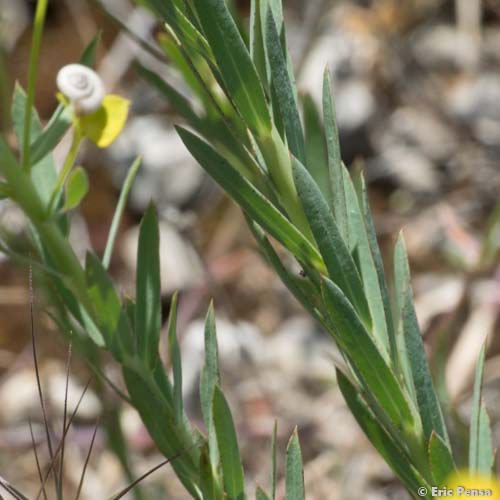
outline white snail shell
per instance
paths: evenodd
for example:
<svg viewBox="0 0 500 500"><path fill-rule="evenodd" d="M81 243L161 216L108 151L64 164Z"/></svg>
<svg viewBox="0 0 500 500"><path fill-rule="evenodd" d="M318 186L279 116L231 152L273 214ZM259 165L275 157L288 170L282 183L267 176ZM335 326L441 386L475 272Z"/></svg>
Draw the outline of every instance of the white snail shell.
<svg viewBox="0 0 500 500"><path fill-rule="evenodd" d="M57 76L57 87L70 101L74 107L77 114L82 115L90 114L96 111L101 107L105 94L104 84L98 74L94 71L86 66L79 64L69 64L60 69Z"/></svg>

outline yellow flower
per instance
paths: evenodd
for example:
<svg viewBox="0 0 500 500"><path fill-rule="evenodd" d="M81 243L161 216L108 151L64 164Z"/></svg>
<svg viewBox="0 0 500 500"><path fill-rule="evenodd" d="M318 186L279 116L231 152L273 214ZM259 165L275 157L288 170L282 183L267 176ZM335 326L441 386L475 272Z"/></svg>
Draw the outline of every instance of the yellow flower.
<svg viewBox="0 0 500 500"><path fill-rule="evenodd" d="M456 498L475 498L479 497L500 500L500 485L499 481L488 476L479 474L475 475L470 474L469 471L459 471L447 479L446 486L437 490L447 490L441 494L434 495L435 497Z"/></svg>

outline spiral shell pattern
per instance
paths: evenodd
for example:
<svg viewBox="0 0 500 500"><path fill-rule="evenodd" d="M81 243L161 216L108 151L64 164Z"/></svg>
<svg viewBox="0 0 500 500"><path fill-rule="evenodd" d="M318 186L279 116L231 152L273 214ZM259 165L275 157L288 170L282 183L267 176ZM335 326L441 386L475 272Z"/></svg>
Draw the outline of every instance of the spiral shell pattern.
<svg viewBox="0 0 500 500"><path fill-rule="evenodd" d="M56 82L58 88L70 101L74 108L76 113L80 115L87 115L95 112L101 107L105 94L104 84L98 74L94 71L86 66L79 64L70 64L61 68L58 73Z"/></svg>

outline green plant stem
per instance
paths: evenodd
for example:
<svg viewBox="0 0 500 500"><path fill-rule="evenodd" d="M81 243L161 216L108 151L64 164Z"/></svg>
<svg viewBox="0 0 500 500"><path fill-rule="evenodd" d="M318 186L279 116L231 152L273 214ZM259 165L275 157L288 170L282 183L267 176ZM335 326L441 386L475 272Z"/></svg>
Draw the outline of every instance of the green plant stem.
<svg viewBox="0 0 500 500"><path fill-rule="evenodd" d="M24 125L24 131L22 161L23 169L26 170L30 168L30 149L31 115L34 102L34 98L36 78L41 45L41 41L48 3L48 0L38 0L34 23L32 43L30 57L28 77L27 98Z"/></svg>
<svg viewBox="0 0 500 500"><path fill-rule="evenodd" d="M71 146L71 147L61 171L58 177L57 182L52 193L47 210L47 217L49 218L53 215L61 196L64 183L74 164L79 149L83 139L81 132L76 127L75 129Z"/></svg>

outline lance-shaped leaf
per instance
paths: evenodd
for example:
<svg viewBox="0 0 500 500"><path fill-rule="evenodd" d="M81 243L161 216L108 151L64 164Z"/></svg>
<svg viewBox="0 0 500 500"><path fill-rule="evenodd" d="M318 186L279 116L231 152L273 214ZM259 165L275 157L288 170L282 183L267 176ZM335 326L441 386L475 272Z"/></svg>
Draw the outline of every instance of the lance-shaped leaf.
<svg viewBox="0 0 500 500"><path fill-rule="evenodd" d="M227 7L225 0L193 0L206 37L213 52L227 89L233 102L250 129L254 131L259 135L269 135L271 128L271 120L263 89L247 48Z"/></svg>
<svg viewBox="0 0 500 500"><path fill-rule="evenodd" d="M65 212L73 209L80 205L81 202L88 192L89 188L89 183L86 171L82 167L78 167L72 171L67 180L65 187L65 199L62 211Z"/></svg>
<svg viewBox="0 0 500 500"><path fill-rule="evenodd" d="M113 338L116 332L121 312L121 303L110 278L98 257L91 253L87 253L86 259L85 270L88 294L92 302L98 321L98 326L104 337L107 346L111 348L113 345Z"/></svg>
<svg viewBox="0 0 500 500"><path fill-rule="evenodd" d="M272 81L285 130L289 148L292 153L305 165L306 159L304 137L297 101L295 95L295 83L290 77L287 67L287 63L283 52L274 18L270 9L267 16L266 37L267 51L269 59Z"/></svg>
<svg viewBox="0 0 500 500"><path fill-rule="evenodd" d="M343 182L342 165L337 124L334 103L332 93L332 85L330 75L328 69L325 69L323 87L323 108L325 133L327 146L329 170L330 182L333 199L333 212L341 234L346 241L348 236L347 219L347 205Z"/></svg>
<svg viewBox="0 0 500 500"><path fill-rule="evenodd" d="M303 107L304 125L306 141L306 152L307 162L305 165L313 178L317 183L329 205L333 207L333 198L331 188L326 147L325 136L322 121L319 112L313 99L310 94L306 94L303 98Z"/></svg>
<svg viewBox="0 0 500 500"><path fill-rule="evenodd" d="M371 328L371 318L361 279L355 264L338 228L333 216L319 188L309 173L299 161L294 159L292 164L294 179L300 199L313 234L325 263L330 277L343 291L355 307L366 326Z"/></svg>
<svg viewBox="0 0 500 500"><path fill-rule="evenodd" d="M375 416L370 410L358 391L341 371L337 369L337 379L339 387L350 410L369 440L390 466L409 491L416 492L420 486L427 486L419 473L411 463L410 459L401 448L399 443L395 442L387 433Z"/></svg>
<svg viewBox="0 0 500 500"><path fill-rule="evenodd" d="M397 243L395 256L398 288L403 295L398 297L402 305L402 324L407 355L417 402L426 439L429 440L433 431L437 433L449 447L449 440L441 408L435 392L429 367L414 307L410 284L409 267L403 240L401 237Z"/></svg>
<svg viewBox="0 0 500 500"><path fill-rule="evenodd" d="M169 353L173 371L174 393L174 405L176 422L181 423L183 416L182 381L182 374L181 355L177 337L177 307L178 295L176 291L172 298L170 309L170 313L168 325L168 331Z"/></svg>
<svg viewBox="0 0 500 500"><path fill-rule="evenodd" d="M328 278L324 278L323 285L323 295L327 309L335 330L333 333L337 343L342 351L346 354L352 366L365 389L371 393L394 425L399 428L403 427L410 429L414 423L414 419L408 403L399 383L391 370L388 366L368 333L361 322L356 312L340 288Z"/></svg>
<svg viewBox="0 0 500 500"><path fill-rule="evenodd" d="M287 448L285 482L286 489L285 496L285 500L304 500L305 498L304 475L302 457L297 429L296 427L289 441Z"/></svg>
<svg viewBox="0 0 500 500"><path fill-rule="evenodd" d="M135 330L138 341L138 348L140 356L152 366L157 360L158 345L161 325L160 267L159 244L159 227L155 208L150 204L142 220L140 227L137 260L136 289Z"/></svg>
<svg viewBox="0 0 500 500"><path fill-rule="evenodd" d="M320 270L325 268L321 257L316 250L297 228L288 221L248 180L243 177L220 155L205 142L185 129L177 128L178 132L185 145L199 163L245 211L248 215L282 244L301 261L309 263Z"/></svg>
<svg viewBox="0 0 500 500"><path fill-rule="evenodd" d="M215 386L213 397L213 416L218 445L220 452L221 463L223 476L224 490L229 500L244 500L244 477L234 424L229 407L225 398L218 386Z"/></svg>
<svg viewBox="0 0 500 500"><path fill-rule="evenodd" d="M368 194L364 177L361 170L356 178L354 178L356 191L361 209L363 215L370 249L378 278L379 287L385 318L385 323L390 347L391 357L396 366L399 364L396 336L392 314L391 306L383 262L379 246L377 241L377 237L368 199Z"/></svg>
<svg viewBox="0 0 500 500"><path fill-rule="evenodd" d="M344 191L349 208L347 221L350 246L351 250L355 250L358 261L358 268L362 278L363 287L373 321L373 337L385 358L389 360L390 347L384 305L379 278L369 241L365 221L366 216L362 211L361 204L363 200L359 200L352 181L346 168L342 165L342 169L344 184Z"/></svg>
<svg viewBox="0 0 500 500"><path fill-rule="evenodd" d="M483 344L476 367L471 419L470 430L469 453L469 470L471 474L479 473L490 476L494 460L490 422L489 417L482 401L482 388L484 367L485 355L485 346Z"/></svg>
<svg viewBox="0 0 500 500"><path fill-rule="evenodd" d="M431 467L431 471L436 483L440 486L445 486L447 480L456 469L450 448L436 432L433 432L429 441L428 451L429 457L429 462Z"/></svg>

